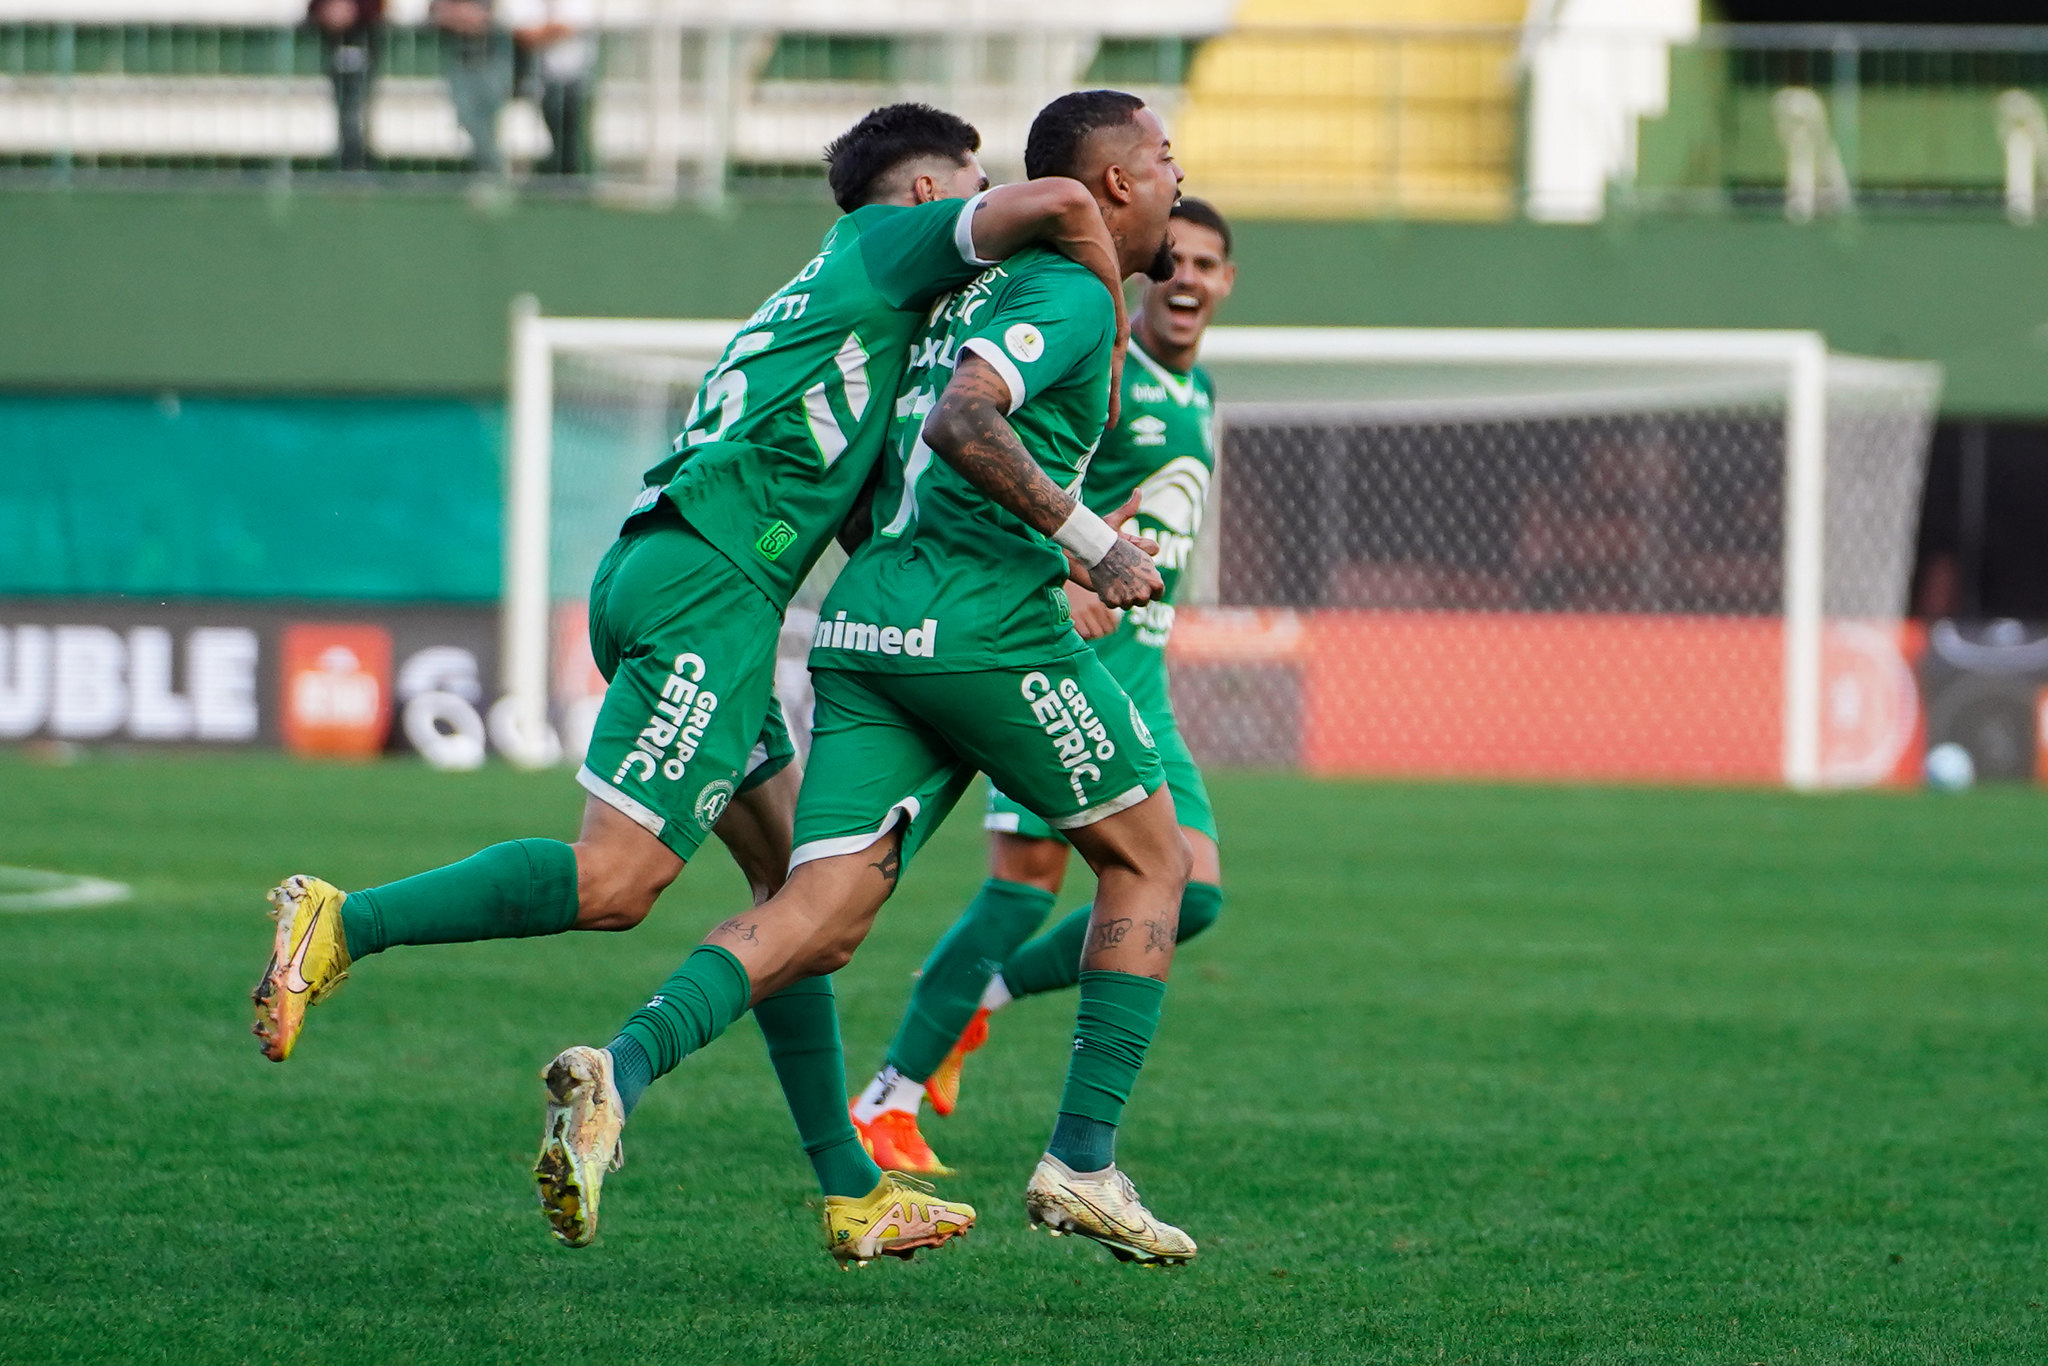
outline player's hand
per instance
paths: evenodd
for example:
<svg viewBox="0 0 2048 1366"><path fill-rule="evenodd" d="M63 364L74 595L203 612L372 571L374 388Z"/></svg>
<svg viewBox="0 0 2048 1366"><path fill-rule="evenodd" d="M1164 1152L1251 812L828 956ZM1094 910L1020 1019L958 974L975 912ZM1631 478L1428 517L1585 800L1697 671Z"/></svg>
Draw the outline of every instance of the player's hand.
<svg viewBox="0 0 2048 1366"><path fill-rule="evenodd" d="M1070 616L1077 631L1083 640L1093 640L1113 634L1119 625L1119 615L1103 604L1101 598L1088 588L1070 579L1063 587L1069 603Z"/></svg>
<svg viewBox="0 0 2048 1366"><path fill-rule="evenodd" d="M1127 522L1140 511L1141 492L1134 489L1123 505L1104 518L1105 523L1149 556L1157 556L1160 548L1157 542L1151 538L1124 529Z"/></svg>
<svg viewBox="0 0 2048 1366"><path fill-rule="evenodd" d="M1093 591L1106 606L1119 609L1134 607L1160 600L1164 595L1163 581L1148 552L1144 551L1136 540L1122 534L1101 562L1071 574L1073 579Z"/></svg>
<svg viewBox="0 0 2048 1366"><path fill-rule="evenodd" d="M1121 382L1130 334L1130 323L1119 298L1117 333L1110 361L1109 389L1106 422L1106 428L1113 430L1119 422L1121 410Z"/></svg>

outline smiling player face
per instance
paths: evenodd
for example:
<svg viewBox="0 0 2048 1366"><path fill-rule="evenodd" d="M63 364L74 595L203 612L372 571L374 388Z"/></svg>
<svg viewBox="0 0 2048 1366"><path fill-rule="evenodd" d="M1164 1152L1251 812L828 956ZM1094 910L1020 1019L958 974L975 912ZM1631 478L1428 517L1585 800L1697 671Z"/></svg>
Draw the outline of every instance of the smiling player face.
<svg viewBox="0 0 2048 1366"><path fill-rule="evenodd" d="M1164 350L1181 350L1196 347L1218 304L1230 295L1235 279L1235 266L1226 258L1221 236L1212 228L1182 218L1171 221L1169 252L1173 268L1170 278L1147 285L1141 305L1140 324L1143 335Z"/></svg>

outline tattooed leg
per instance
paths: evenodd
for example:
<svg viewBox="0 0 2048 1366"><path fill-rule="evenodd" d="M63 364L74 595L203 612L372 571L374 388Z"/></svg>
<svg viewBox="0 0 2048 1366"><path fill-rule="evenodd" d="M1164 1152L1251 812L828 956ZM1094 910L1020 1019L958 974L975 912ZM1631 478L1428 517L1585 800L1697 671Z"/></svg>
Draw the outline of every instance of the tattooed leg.
<svg viewBox="0 0 2048 1366"><path fill-rule="evenodd" d="M1081 964L1074 1044L1058 1115L1046 1152L1054 1165L1042 1164L1031 1189L1060 1176L1104 1172L1115 1163L1115 1134L1159 1021L1176 935L1179 905L1193 857L1177 826L1170 794L1163 786L1141 803L1094 824L1065 832L1098 874L1098 890Z"/></svg>

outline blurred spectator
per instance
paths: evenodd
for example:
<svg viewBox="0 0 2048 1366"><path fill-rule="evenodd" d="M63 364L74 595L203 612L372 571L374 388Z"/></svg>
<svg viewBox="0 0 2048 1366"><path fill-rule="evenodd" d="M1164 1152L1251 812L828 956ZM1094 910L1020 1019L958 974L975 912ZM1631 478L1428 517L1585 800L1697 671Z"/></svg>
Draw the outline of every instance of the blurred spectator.
<svg viewBox="0 0 2048 1366"><path fill-rule="evenodd" d="M512 53L509 35L497 26L489 0L433 0L428 13L431 21L447 35L446 56L451 97L459 123L472 143L472 159L477 170L493 175L503 172L504 162L497 138L497 118L511 91Z"/></svg>
<svg viewBox="0 0 2048 1366"><path fill-rule="evenodd" d="M337 168L344 171L360 171L369 169L368 116L377 57L377 47L384 21L384 0L309 0L306 20L318 30L321 39L323 67L334 87L338 123Z"/></svg>
<svg viewBox="0 0 2048 1366"><path fill-rule="evenodd" d="M595 0L509 0L507 14L518 49L520 71L519 90L537 103L551 138L551 152L534 168L541 174L582 175L590 170L589 119L596 61Z"/></svg>

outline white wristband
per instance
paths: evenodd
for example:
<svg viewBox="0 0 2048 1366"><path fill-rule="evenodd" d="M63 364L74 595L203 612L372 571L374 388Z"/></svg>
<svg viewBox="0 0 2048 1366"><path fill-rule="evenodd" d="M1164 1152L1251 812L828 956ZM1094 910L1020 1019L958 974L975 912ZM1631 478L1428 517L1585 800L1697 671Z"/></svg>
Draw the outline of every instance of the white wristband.
<svg viewBox="0 0 2048 1366"><path fill-rule="evenodd" d="M1119 536L1103 519L1078 501L1069 516L1053 534L1053 540L1071 553L1083 566L1092 567L1100 563L1115 546Z"/></svg>

